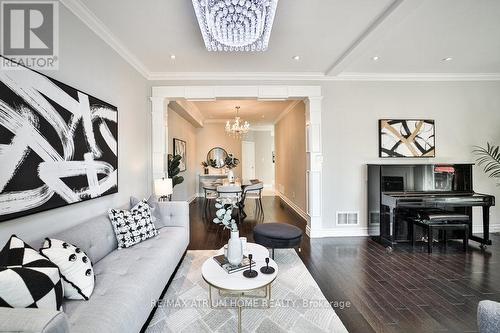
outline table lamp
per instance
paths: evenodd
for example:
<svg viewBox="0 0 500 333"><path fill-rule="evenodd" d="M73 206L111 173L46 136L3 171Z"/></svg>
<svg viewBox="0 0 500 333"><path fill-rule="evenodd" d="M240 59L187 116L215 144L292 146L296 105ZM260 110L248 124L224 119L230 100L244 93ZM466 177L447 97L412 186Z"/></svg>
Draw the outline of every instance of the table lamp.
<svg viewBox="0 0 500 333"><path fill-rule="evenodd" d="M154 186L155 194L159 197L159 201L165 201L170 200L171 196L173 192L172 179L170 178L163 178L161 179L156 179L154 182Z"/></svg>

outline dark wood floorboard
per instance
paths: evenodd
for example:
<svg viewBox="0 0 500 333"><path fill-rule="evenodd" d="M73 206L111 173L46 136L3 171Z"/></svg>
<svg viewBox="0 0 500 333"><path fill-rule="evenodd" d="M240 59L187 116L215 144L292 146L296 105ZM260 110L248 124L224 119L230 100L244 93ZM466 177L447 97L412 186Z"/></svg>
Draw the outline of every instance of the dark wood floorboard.
<svg viewBox="0 0 500 333"><path fill-rule="evenodd" d="M423 244L414 249L409 246L401 246L390 254L380 245L368 237L356 237L311 239L304 237L299 255L329 302L342 301L351 303L351 307L334 308L349 331L354 333L389 332L476 332L476 312L478 301L485 299L500 301L500 263L497 259L500 255L500 235L492 235L493 244L485 251L481 251L475 242L471 242L468 253L462 252L461 242L449 242L446 248L441 244L435 246L433 255L428 255ZM229 232L210 222L204 216L202 198L191 203L191 236L189 249L218 249L228 242ZM248 203L246 209L248 216L240 226L240 235L253 242L252 229L258 223L276 222L293 224L305 231L305 221L291 210L277 197L263 197L264 218L254 218L254 202Z"/></svg>

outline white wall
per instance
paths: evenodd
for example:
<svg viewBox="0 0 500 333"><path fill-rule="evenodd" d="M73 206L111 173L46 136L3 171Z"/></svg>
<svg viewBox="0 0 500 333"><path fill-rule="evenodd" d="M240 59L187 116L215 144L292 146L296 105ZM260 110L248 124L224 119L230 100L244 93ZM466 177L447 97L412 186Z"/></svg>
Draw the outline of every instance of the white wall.
<svg viewBox="0 0 500 333"><path fill-rule="evenodd" d="M149 185L150 135L149 137L150 107L148 99L150 95L147 82L117 54L63 6L59 6L60 14L60 63L59 70L45 73L49 76L112 104L118 107L118 119L119 193L96 199L0 223L0 244L4 244L11 234L16 234L27 241L38 239L42 236L51 234L106 212L110 208L128 205L130 195L144 197L148 195Z"/></svg>
<svg viewBox="0 0 500 333"><path fill-rule="evenodd" d="M172 196L173 200L189 201L197 194L197 183L196 179L201 167L196 155L197 147L197 129L186 120L174 111L168 108L168 150L169 154L173 154L173 138L180 139L186 141L187 154L186 159L186 171L178 173L180 174L178 175L184 177L184 182L174 187L174 192Z"/></svg>
<svg viewBox="0 0 500 333"><path fill-rule="evenodd" d="M274 150L274 131L260 130L255 131L250 131L242 141L249 141L255 143L255 178L262 180L266 187L272 187L275 182L275 165L272 160L272 154Z"/></svg>
<svg viewBox="0 0 500 333"><path fill-rule="evenodd" d="M367 227L367 218L366 163L386 163L391 160L378 158L378 118L417 118L436 119L436 159L396 160L410 163L461 162L475 161L471 151L473 145L484 145L488 141L500 145L500 82L340 82L323 85L323 146L324 154L323 177L323 228L335 228L335 211L360 211L361 228ZM500 187L495 186L494 181L485 176L480 168L474 167L474 188L477 192L490 193L500 199ZM500 212L494 206L491 211L491 223L500 227ZM481 219L476 209L475 224L481 224Z"/></svg>
<svg viewBox="0 0 500 333"><path fill-rule="evenodd" d="M276 161L275 173L276 177L276 190L286 197L294 204L298 206L303 212L307 212L306 195L306 176L307 165L306 142L306 123L305 106L303 102L300 102L275 125L275 139Z"/></svg>
<svg viewBox="0 0 500 333"><path fill-rule="evenodd" d="M236 177L241 177L241 139L226 134L225 129L225 123L205 123L203 128L197 129L197 155L198 169L202 174L203 170L201 166L201 161L206 161L208 152L213 148L218 147L224 148L227 152L240 160L240 164L235 168L233 170ZM210 173L215 173L225 172L225 170L210 168Z"/></svg>

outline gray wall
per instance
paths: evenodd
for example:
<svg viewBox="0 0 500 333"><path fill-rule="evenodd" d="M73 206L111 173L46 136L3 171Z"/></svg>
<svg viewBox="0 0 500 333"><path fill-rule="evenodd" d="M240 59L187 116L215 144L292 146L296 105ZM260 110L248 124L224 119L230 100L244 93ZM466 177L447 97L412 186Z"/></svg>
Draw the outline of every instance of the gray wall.
<svg viewBox="0 0 500 333"><path fill-rule="evenodd" d="M59 6L60 14L60 63L59 70L45 73L49 76L110 103L118 107L119 127L118 151L119 159L119 193L96 199L0 223L0 244L4 244L11 234L16 234L27 241L38 239L42 236L51 234L103 213L110 208L128 205L129 196L146 197L149 190L149 163L150 139L149 135L150 113L150 106L147 98L150 94L146 80L63 6Z"/></svg>

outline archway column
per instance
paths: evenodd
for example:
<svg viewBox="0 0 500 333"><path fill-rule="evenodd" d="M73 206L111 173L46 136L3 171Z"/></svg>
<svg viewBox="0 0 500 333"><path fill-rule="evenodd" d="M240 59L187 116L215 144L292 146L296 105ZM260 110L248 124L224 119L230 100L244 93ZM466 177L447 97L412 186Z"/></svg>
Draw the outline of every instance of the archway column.
<svg viewBox="0 0 500 333"><path fill-rule="evenodd" d="M168 147L167 143L168 135L168 115L167 108L169 100L164 97L154 96L150 98L152 104L151 127L151 136L152 134L151 149L152 154L151 158L152 174L152 179L159 179L168 176L167 171L166 159L168 152Z"/></svg>
<svg viewBox="0 0 500 333"><path fill-rule="evenodd" d="M307 232L310 237L321 237L322 221L322 168L323 162L321 129L322 127L321 117L322 107L322 96L316 96L314 97L309 97L305 99L306 109L306 127L307 131L306 135L307 139L308 167L308 213L310 217L310 221L307 228Z"/></svg>
<svg viewBox="0 0 500 333"><path fill-rule="evenodd" d="M168 129L167 106L170 101L187 100L215 100L219 98L229 98L233 99L252 98L263 100L304 99L306 107L307 149L308 162L306 179L308 189L307 212L307 225L306 232L311 237L322 237L322 199L323 195L322 186L322 167L323 161L321 135L322 125L321 121L322 105L321 86L285 86L269 85L267 86L157 86L152 88L152 124L151 131L152 141L151 170L153 179L167 176L166 164Z"/></svg>

